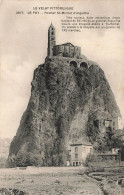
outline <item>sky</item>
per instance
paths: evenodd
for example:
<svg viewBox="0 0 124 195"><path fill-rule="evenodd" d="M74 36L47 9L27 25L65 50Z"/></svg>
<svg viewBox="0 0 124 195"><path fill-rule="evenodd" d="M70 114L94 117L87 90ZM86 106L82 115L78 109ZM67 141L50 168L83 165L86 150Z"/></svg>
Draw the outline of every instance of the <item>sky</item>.
<svg viewBox="0 0 124 195"><path fill-rule="evenodd" d="M124 3L120 0L105 0L97 1L99 0L69 1L60 2L62 1L29 1L4 0L0 4L0 69L0 138L13 138L16 134L23 113L26 109L31 93L31 82L33 78L33 72L38 65L43 63L47 54L47 44L48 28L51 22L52 22L56 30L56 40L57 44L68 42L81 47L82 53L89 59L98 63L103 70L115 96L116 100L121 112L123 119L124 117L124 43L124 18L123 9ZM82 11L89 12L91 16L117 16L121 17L121 28L112 30L102 30L98 29L88 30L84 29L80 32L75 33L69 32L62 32L61 27L61 19L65 19L66 15L40 15L16 14L16 11L24 11L24 14L33 9L33 7L44 7L44 6L48 7L63 6L73 6L75 11Z"/></svg>

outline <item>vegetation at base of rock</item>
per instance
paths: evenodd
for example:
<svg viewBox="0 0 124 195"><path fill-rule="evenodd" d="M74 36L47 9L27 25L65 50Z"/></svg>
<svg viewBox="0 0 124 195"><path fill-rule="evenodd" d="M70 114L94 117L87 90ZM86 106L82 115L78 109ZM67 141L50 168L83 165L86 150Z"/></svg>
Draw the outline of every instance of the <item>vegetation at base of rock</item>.
<svg viewBox="0 0 124 195"><path fill-rule="evenodd" d="M44 64L39 66L34 72L34 75L32 83L31 96L27 108L22 117L17 133L12 142L10 148L8 162L12 167L12 164L16 166L38 165L47 166L60 166L65 165L67 157L67 147L70 141L77 141L80 137L86 141L89 141L93 144L102 138L102 126L98 128L98 123L102 120L116 116L120 116L120 112L115 100L114 96L102 70L98 65L91 64L90 69L82 69L70 66L61 59L57 58L55 62L47 60Z"/></svg>
<svg viewBox="0 0 124 195"><path fill-rule="evenodd" d="M36 166L51 166L52 163L52 166L61 166L66 165L66 155L62 154L53 155L52 157L48 159L46 157L44 158L39 154L35 154L30 152L28 153L20 153L15 157L10 157L9 159L8 166L11 167L19 167ZM46 158L47 159L47 163L46 160Z"/></svg>
<svg viewBox="0 0 124 195"><path fill-rule="evenodd" d="M112 131L111 127L107 127L106 129L106 133L105 131L104 136L99 137L98 136L94 145L94 149L99 152L111 152L112 148L120 148L118 149L122 150L124 143L124 141L119 137L115 136L114 132Z"/></svg>
<svg viewBox="0 0 124 195"><path fill-rule="evenodd" d="M88 155L84 164L86 166L87 166L91 168L96 167L96 168L101 170L103 166L104 167L110 167L108 166L112 167L115 166L119 166L119 159L114 160L112 159L107 159L103 158L103 160L98 154L98 153L94 154L90 154Z"/></svg>

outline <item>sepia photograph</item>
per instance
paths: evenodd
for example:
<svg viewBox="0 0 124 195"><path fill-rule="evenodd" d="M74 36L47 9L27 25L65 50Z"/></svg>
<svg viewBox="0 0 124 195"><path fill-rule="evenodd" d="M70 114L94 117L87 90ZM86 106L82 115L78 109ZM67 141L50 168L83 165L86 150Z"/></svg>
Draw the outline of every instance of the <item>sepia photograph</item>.
<svg viewBox="0 0 124 195"><path fill-rule="evenodd" d="M60 1L54 0L41 0L37 1L31 0L1 0L0 3L0 195L124 195L124 43L124 15L123 10L124 2L121 0L67 0Z"/></svg>

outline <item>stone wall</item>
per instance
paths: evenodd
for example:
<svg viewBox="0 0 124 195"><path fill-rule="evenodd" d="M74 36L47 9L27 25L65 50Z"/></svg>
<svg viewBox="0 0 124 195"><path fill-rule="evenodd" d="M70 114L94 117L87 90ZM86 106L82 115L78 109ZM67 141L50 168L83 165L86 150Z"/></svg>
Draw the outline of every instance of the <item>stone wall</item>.
<svg viewBox="0 0 124 195"><path fill-rule="evenodd" d="M55 45L53 48L53 54L54 56L58 56L59 55L60 56L74 58L74 57L80 59L81 57L81 48L77 46L73 46L64 44L60 45Z"/></svg>

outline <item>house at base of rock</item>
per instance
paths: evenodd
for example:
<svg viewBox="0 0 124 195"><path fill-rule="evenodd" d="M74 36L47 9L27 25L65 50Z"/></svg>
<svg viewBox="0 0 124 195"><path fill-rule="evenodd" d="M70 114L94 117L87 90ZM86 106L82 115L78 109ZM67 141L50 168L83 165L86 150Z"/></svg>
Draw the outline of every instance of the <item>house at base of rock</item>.
<svg viewBox="0 0 124 195"><path fill-rule="evenodd" d="M86 158L90 152L91 154L93 150L93 146L89 143L72 143L74 144L70 144L70 165L73 166L80 166L84 163L82 162L85 162Z"/></svg>

